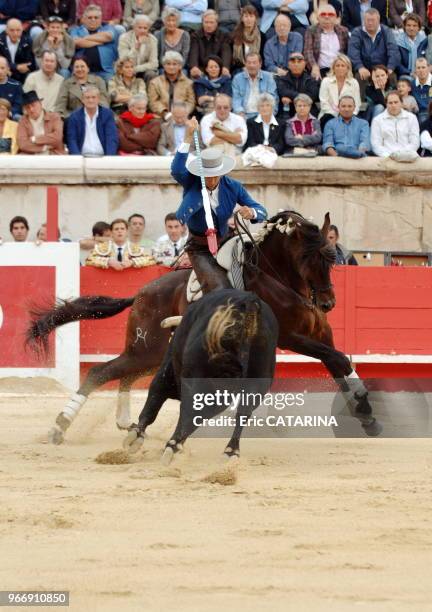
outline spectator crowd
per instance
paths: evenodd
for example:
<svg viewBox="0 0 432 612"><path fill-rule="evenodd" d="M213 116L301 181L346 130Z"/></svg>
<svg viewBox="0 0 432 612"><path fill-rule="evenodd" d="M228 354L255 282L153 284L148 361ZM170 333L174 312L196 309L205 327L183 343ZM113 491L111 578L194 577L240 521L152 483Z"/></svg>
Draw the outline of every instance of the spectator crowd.
<svg viewBox="0 0 432 612"><path fill-rule="evenodd" d="M279 156L311 156L321 155L360 158L370 155L408 162L432 154L432 61L431 6L423 0L310 0L124 0L7 0L0 0L0 155L30 154L49 155L172 155L183 139L187 119L194 114L200 121L202 146L220 146L229 154L244 154L244 163L275 159Z"/></svg>

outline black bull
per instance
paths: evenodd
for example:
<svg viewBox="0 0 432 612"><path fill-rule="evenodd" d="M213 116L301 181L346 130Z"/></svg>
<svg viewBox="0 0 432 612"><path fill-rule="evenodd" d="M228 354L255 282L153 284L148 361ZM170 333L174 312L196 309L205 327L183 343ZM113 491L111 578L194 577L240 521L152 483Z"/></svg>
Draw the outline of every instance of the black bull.
<svg viewBox="0 0 432 612"><path fill-rule="evenodd" d="M180 414L176 429L167 443L164 455L165 463L169 462L174 454L182 449L182 445L197 427L196 416L200 416L200 423L224 411L231 403L223 392L227 390L241 392L244 381L248 379L247 391L258 396L265 394L271 385L275 370L278 324L271 308L254 293L230 289L225 289L209 293L188 308L170 343L162 364L150 385L148 397L140 416L138 425L132 426L123 446L134 453L143 443L145 429L154 422L163 404L168 398L180 400ZM248 417L259 404L253 400L236 405L236 422L232 437L225 450L225 454L230 457L239 454L239 443L242 429L241 417ZM203 390L219 400L217 405L202 405L198 413L193 404L193 397L203 397Z"/></svg>

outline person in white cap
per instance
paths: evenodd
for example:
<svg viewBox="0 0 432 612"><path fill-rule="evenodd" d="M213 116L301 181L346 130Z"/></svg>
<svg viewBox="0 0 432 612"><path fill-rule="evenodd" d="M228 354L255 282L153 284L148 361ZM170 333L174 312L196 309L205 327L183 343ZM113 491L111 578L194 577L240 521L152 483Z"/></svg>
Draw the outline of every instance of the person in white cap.
<svg viewBox="0 0 432 612"><path fill-rule="evenodd" d="M200 128L197 119L193 118L186 122L186 131L184 141L178 148L171 167L171 175L184 189L182 201L176 214L181 223L188 226L190 237L185 249L188 254L193 267L204 293L219 289L230 287L225 270L219 266L208 248L205 233L207 229L201 187L198 159L191 158L187 161L188 155L194 132ZM226 176L235 167L235 160L225 154L216 146L203 151L201 155L206 187L208 191L218 241L225 236L228 230L228 221L236 207L242 217L254 223L264 221L267 217L267 210L252 198L240 182Z"/></svg>

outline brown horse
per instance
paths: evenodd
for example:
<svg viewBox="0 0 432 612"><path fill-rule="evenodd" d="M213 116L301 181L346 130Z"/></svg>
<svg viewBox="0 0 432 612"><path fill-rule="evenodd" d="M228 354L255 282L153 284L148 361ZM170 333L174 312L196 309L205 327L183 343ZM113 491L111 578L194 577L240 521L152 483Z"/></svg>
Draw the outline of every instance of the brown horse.
<svg viewBox="0 0 432 612"><path fill-rule="evenodd" d="M326 238L330 217L327 213L322 230L295 211L283 211L266 222L252 246L247 250L244 271L245 289L254 292L271 307L279 323L278 347L321 360L343 391L350 393L350 404L368 435L377 435L379 431L367 398L367 390L353 370L348 358L334 347L332 331L324 314L335 306L335 298L330 276L336 253ZM50 433L51 442L61 443L66 431L91 392L108 381L120 379L120 392L117 410L117 423L120 428L126 428L130 425L129 406L129 391L134 381L141 376L155 371L162 361L171 333L169 329L161 329L161 321L170 316L183 314L187 306L186 288L190 270L183 270L166 275L145 286L134 298L119 299L97 296L79 298L36 313L28 331L28 342L39 347L46 346L48 334L58 326L77 320L106 318L114 315L132 305L128 321L125 349L119 357L92 368L77 393L72 396L56 420L56 426Z"/></svg>

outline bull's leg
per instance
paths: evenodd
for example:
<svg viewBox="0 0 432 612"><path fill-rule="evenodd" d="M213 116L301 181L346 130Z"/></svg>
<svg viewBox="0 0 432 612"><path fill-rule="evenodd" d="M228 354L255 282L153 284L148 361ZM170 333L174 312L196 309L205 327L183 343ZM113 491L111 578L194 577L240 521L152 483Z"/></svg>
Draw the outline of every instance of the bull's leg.
<svg viewBox="0 0 432 612"><path fill-rule="evenodd" d="M109 381L122 378L133 373L140 374L143 370L143 365L140 359L123 352L122 355L106 363L95 366L91 368L84 382L76 393L71 396L66 405L56 418L55 425L50 431L48 435L49 441L55 444L61 444L64 440L64 435L76 417L92 391Z"/></svg>

